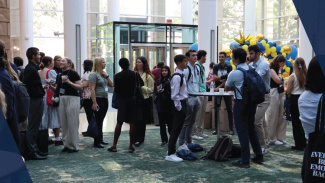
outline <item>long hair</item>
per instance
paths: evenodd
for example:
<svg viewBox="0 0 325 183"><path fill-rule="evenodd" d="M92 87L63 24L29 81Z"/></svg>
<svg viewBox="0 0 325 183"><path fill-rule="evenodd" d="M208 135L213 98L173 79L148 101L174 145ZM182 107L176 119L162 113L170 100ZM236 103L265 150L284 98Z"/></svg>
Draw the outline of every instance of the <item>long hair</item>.
<svg viewBox="0 0 325 183"><path fill-rule="evenodd" d="M93 67L93 61L91 60L85 60L83 64L84 64L84 73L89 72L91 72Z"/></svg>
<svg viewBox="0 0 325 183"><path fill-rule="evenodd" d="M310 63L309 63L306 80L306 86L305 84L306 89L311 91L314 93L325 93L325 78L324 73L323 73L319 63L316 56L314 57L313 57Z"/></svg>
<svg viewBox="0 0 325 183"><path fill-rule="evenodd" d="M1 89L0 90L0 107L2 110L3 114L5 117L6 119L7 104L6 106L5 94L3 93Z"/></svg>
<svg viewBox="0 0 325 183"><path fill-rule="evenodd" d="M141 61L143 65L143 72L147 74L146 75L147 84L148 86L148 75L150 75L154 80L154 77L151 72L149 67L148 62L146 58L147 57L141 56L136 59L137 61L138 59L141 60ZM137 65L135 63L134 71L138 71Z"/></svg>
<svg viewBox="0 0 325 183"><path fill-rule="evenodd" d="M160 83L166 82L167 80L171 78L171 72L169 66L165 66L167 65L163 66L161 69L161 72ZM169 72L168 73L166 77L163 76L162 71L164 69L165 69Z"/></svg>
<svg viewBox="0 0 325 183"><path fill-rule="evenodd" d="M7 55L5 49L5 45L1 40L0 43L0 67L6 67L9 74L13 80L20 81L18 76L16 72L14 71L9 62L7 59Z"/></svg>
<svg viewBox="0 0 325 183"><path fill-rule="evenodd" d="M285 58L283 55L277 55L272 61L270 64L270 67L274 69L276 73L277 71L278 73L279 67L279 63L284 62L285 62L286 59Z"/></svg>
<svg viewBox="0 0 325 183"><path fill-rule="evenodd" d="M102 70L103 70L101 65L103 60L105 60L105 59L101 57L97 57L96 59L95 57L94 64L94 65L92 69L92 72L97 73L99 75L101 75Z"/></svg>
<svg viewBox="0 0 325 183"><path fill-rule="evenodd" d="M48 67L53 60L52 57L46 56L44 56L40 65L40 68L42 65L43 68L41 69L44 69L44 67Z"/></svg>
<svg viewBox="0 0 325 183"><path fill-rule="evenodd" d="M298 57L298 59L297 57L294 63L293 69L296 76L298 80L299 88L305 88L306 77L307 75L307 70L305 62L303 58L302 57Z"/></svg>

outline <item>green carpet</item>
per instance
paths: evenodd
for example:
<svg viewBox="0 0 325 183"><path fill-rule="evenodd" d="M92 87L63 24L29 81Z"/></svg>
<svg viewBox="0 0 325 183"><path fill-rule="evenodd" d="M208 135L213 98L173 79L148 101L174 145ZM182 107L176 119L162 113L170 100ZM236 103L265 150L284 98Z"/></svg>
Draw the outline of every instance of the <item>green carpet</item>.
<svg viewBox="0 0 325 183"><path fill-rule="evenodd" d="M233 159L226 162L217 162L210 160L184 161L179 163L168 162L164 160L167 151L167 147L161 147L159 129L155 129L147 130L145 143L136 149L135 153L132 154L128 153L128 148L129 140L128 131L122 132L118 145L118 153L108 152L106 147L103 149L96 149L92 147L93 142L91 138L86 138L80 137L80 151L76 153L61 153L62 146L49 146L49 155L47 160L43 161L27 161L26 164L33 182L105 182L111 183L116 182L213 182L282 182L286 183L293 182L302 182L300 176L303 152L297 151L292 151L290 147L293 145L292 130L290 123L287 129L287 140L288 144L281 146L271 146L271 152L264 156L265 160L264 166L251 163L251 168L247 169L238 168L231 166L231 162L238 159ZM201 141L196 141L208 150L216 143L216 136L209 135L209 137ZM113 138L113 133L105 133L104 140L109 141L111 146ZM234 143L238 143L238 138L235 134L233 138ZM204 152L197 153L198 157L205 156ZM213 130L206 130L206 134L211 134Z"/></svg>

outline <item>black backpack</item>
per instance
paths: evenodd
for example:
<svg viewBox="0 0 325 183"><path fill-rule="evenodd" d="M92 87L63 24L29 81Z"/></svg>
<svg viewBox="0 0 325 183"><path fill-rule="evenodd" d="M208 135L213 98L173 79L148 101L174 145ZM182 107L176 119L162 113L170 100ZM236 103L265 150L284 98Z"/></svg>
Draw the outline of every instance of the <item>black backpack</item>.
<svg viewBox="0 0 325 183"><path fill-rule="evenodd" d="M23 82L24 76L24 71L25 69L18 68L16 69L20 71L19 81L20 80L22 82Z"/></svg>
<svg viewBox="0 0 325 183"><path fill-rule="evenodd" d="M199 69L200 78L202 81L203 83L204 80L204 76L205 78L203 70L204 72L205 70L205 68L199 64L197 62L195 65L198 69L199 67L198 71Z"/></svg>
<svg viewBox="0 0 325 183"><path fill-rule="evenodd" d="M222 137L218 139L218 140L215 144L207 154L205 157L209 159L211 159L217 161L227 161L229 160L229 156L232 150L233 143L232 139L228 136L222 136Z"/></svg>
<svg viewBox="0 0 325 183"><path fill-rule="evenodd" d="M26 85L20 82L14 81L13 81L15 89L16 101L17 106L18 118L19 123L20 123L26 120L28 116L29 112L30 103L30 99L29 95L27 91Z"/></svg>
<svg viewBox="0 0 325 183"><path fill-rule="evenodd" d="M177 75L181 77L180 88L183 84L183 82L184 74L176 73L174 73L171 78L170 81L171 81L174 76Z"/></svg>

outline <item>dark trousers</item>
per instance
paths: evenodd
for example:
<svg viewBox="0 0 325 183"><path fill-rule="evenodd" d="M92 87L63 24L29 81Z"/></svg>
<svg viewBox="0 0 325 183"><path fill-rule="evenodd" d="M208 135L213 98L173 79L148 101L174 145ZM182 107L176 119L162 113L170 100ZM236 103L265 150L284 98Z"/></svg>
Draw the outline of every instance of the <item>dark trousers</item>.
<svg viewBox="0 0 325 183"><path fill-rule="evenodd" d="M168 155L174 154L176 151L176 146L177 140L182 130L183 125L186 117L187 110L187 106L185 102L182 102L182 107L181 111L178 111L175 107L173 119L172 130L169 141L168 148Z"/></svg>
<svg viewBox="0 0 325 183"><path fill-rule="evenodd" d="M258 157L263 156L262 153L260 144L257 133L255 129L254 121L255 122L256 105L245 105L243 101L241 100L236 100L235 99L233 111L234 109L234 117L236 130L237 132L241 147L241 162L244 163L249 163L250 157L250 151L249 142L250 142L254 152Z"/></svg>
<svg viewBox="0 0 325 183"><path fill-rule="evenodd" d="M228 114L229 126L230 131L233 131L233 119L232 102L232 96L222 96L224 97L220 97L220 102L217 101L217 97L215 97L215 111L216 109L216 107L220 107L222 98L224 99L226 105L226 109ZM215 120L217 119L218 112L216 110L215 112ZM218 126L217 128L217 123L215 122L215 129L217 130Z"/></svg>
<svg viewBox="0 0 325 183"><path fill-rule="evenodd" d="M39 131L40 123L41 123L43 114L44 106L43 98L30 98L30 105L28 119L28 124L26 134L27 145L28 147L29 153L33 153L39 151L37 144L37 136Z"/></svg>
<svg viewBox="0 0 325 183"><path fill-rule="evenodd" d="M159 121L160 129L160 133L162 142L168 142L168 137L166 131L166 124L168 128L168 130L169 135L171 135L173 118L173 113L169 112L158 112Z"/></svg>
<svg viewBox="0 0 325 183"><path fill-rule="evenodd" d="M92 109L92 104L93 104L91 99L84 99L84 107L88 123L89 125L89 121L90 121L94 111Z"/></svg>
<svg viewBox="0 0 325 183"><path fill-rule="evenodd" d="M152 99L146 98L141 105L143 117L143 120L139 121L138 120L135 124L135 142L139 142L140 143L144 142L145 138L146 126L147 122L148 124L151 118L150 107L151 105L152 107Z"/></svg>
<svg viewBox="0 0 325 183"><path fill-rule="evenodd" d="M306 146L306 141L305 134L303 129L302 124L299 118L300 115L298 105L298 100L300 96L301 95L290 95L290 111L292 119L293 137L294 137L295 145L298 148L305 148Z"/></svg>
<svg viewBox="0 0 325 183"><path fill-rule="evenodd" d="M96 101L99 107L99 111L94 111L95 119L96 117L96 122L98 130L98 137L96 138L94 138L94 143L95 145L101 143L103 140L103 122L107 112L108 108L108 99L106 98L96 98Z"/></svg>

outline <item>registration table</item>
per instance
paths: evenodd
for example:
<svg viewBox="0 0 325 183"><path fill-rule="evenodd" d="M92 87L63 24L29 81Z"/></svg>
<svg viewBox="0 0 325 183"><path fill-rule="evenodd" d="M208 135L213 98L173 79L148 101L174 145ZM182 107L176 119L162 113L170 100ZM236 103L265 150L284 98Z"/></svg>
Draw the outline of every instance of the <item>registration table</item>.
<svg viewBox="0 0 325 183"><path fill-rule="evenodd" d="M224 93L216 92L200 92L196 93L189 93L189 95L194 96L214 96L215 98L214 106L215 112L215 118L217 125L217 139L221 138L220 137L220 115L219 113L220 111L221 97L226 96L233 96L233 93L231 92L222 92Z"/></svg>

